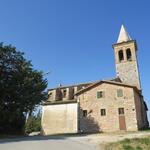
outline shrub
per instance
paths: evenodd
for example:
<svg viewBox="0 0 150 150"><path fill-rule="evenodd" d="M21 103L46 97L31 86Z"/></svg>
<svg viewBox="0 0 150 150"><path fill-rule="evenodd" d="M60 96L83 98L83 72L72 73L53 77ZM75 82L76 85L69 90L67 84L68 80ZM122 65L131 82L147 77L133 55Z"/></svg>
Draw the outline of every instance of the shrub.
<svg viewBox="0 0 150 150"><path fill-rule="evenodd" d="M37 116L33 115L33 114L28 117L25 127L25 133L28 134L32 132L37 132L41 130L41 115L39 112Z"/></svg>

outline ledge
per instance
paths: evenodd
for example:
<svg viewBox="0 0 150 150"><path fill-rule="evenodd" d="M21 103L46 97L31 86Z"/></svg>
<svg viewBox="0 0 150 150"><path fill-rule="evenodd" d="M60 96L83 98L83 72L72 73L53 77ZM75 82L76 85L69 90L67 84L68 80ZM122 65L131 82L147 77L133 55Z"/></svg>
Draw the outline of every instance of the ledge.
<svg viewBox="0 0 150 150"><path fill-rule="evenodd" d="M77 100L73 99L74 100L66 100L62 101L64 100L58 101L48 101L42 104L43 106L48 105L53 105L66 104L73 103L77 103Z"/></svg>
<svg viewBox="0 0 150 150"><path fill-rule="evenodd" d="M116 43L111 46L114 48L119 45L129 44L130 43L134 43L137 50L137 47L136 40L130 40L128 41L123 42L119 43Z"/></svg>

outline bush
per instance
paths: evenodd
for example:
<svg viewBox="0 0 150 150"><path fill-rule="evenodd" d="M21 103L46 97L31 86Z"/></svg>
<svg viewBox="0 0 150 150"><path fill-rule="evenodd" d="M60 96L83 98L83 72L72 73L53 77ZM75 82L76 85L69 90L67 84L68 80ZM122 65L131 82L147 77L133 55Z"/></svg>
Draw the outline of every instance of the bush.
<svg viewBox="0 0 150 150"><path fill-rule="evenodd" d="M25 127L25 132L26 134L30 134L32 132L37 132L41 130L41 115L39 112L37 116L36 116L32 114L28 117Z"/></svg>

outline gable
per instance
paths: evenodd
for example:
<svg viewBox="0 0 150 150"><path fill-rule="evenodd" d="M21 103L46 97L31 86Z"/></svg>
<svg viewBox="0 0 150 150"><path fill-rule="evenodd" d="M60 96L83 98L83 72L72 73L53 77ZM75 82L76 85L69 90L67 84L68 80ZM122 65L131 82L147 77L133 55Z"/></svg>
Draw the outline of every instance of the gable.
<svg viewBox="0 0 150 150"><path fill-rule="evenodd" d="M108 86L111 85L115 85L119 87L125 87L134 89L139 92L137 88L133 86L128 85L121 83L112 81L108 81L102 80L101 81L91 84L91 85L84 89L82 89L74 94L77 96L92 89L97 87L98 86L102 85L103 84L107 84Z"/></svg>

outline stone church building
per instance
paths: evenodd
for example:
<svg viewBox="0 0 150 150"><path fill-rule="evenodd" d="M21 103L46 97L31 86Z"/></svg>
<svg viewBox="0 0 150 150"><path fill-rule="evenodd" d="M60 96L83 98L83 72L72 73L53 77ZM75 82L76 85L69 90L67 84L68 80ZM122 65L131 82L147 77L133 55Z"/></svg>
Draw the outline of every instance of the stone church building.
<svg viewBox="0 0 150 150"><path fill-rule="evenodd" d="M118 131L122 130L129 131L136 131L148 127L149 125L147 117L147 113L148 109L143 97L141 88L139 72L137 56L137 45L136 40L133 40L128 33L123 25L122 25L118 39L117 43L113 45L114 52L115 56L116 72L116 77L108 80L102 80L91 82L75 84L75 85L64 86L60 85L59 87L48 89L49 99L43 104L42 121L42 126L43 134L48 135L48 134L69 133L77 133L110 132Z"/></svg>

